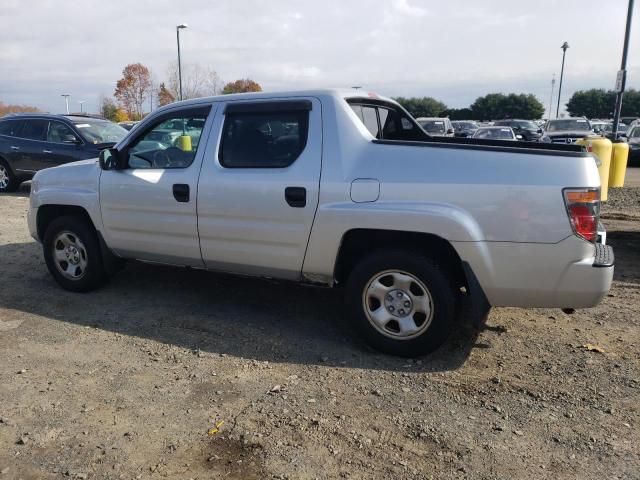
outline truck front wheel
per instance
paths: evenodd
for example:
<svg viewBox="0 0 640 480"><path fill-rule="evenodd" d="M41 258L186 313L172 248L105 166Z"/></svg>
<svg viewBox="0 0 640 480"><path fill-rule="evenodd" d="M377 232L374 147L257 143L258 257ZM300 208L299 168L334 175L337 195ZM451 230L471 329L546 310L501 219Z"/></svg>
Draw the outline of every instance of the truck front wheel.
<svg viewBox="0 0 640 480"><path fill-rule="evenodd" d="M399 250L388 250L373 253L358 263L349 276L346 288L346 299L351 310L353 323L367 341L375 348L394 355L411 357L427 354L439 347L448 337L455 319L455 289L448 275L434 262L418 252Z"/></svg>
<svg viewBox="0 0 640 480"><path fill-rule="evenodd" d="M48 269L57 282L65 289L77 292L88 292L100 286L106 280L98 239L93 228L80 218L73 216L63 216L52 221L46 231L43 241L43 252Z"/></svg>

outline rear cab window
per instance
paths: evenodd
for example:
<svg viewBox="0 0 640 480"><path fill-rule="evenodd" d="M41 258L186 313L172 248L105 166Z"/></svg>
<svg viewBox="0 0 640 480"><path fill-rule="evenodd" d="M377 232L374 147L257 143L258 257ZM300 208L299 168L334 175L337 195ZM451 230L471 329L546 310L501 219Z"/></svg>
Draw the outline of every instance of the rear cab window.
<svg viewBox="0 0 640 480"><path fill-rule="evenodd" d="M379 140L397 140L414 141L427 140L430 138L416 123L413 119L398 106L384 101L375 101L359 97L355 98L347 99L347 103L362 122L373 137Z"/></svg>
<svg viewBox="0 0 640 480"><path fill-rule="evenodd" d="M305 100L293 101L274 101L243 103L233 101L226 106L219 158L220 165L226 168L286 168L293 164L306 148L309 126L309 114L312 102Z"/></svg>

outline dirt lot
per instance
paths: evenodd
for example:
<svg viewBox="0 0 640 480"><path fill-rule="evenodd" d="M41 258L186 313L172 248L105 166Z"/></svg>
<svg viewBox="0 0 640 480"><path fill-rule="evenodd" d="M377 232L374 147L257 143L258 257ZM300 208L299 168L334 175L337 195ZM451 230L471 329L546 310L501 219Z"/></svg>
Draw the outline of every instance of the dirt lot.
<svg viewBox="0 0 640 480"><path fill-rule="evenodd" d="M640 187L614 192L604 220L617 258L615 283L609 297L597 308L568 315L556 310L494 309L482 332L463 325L447 345L430 357L406 361L370 351L347 327L338 292L132 263L104 289L91 294L72 294L59 289L46 270L39 247L29 236L25 225L28 185L19 194L0 196L0 479L112 478L137 479L375 478L379 479L640 478ZM588 342L602 347L603 353L582 348ZM224 421L216 435L206 434L218 421Z"/></svg>

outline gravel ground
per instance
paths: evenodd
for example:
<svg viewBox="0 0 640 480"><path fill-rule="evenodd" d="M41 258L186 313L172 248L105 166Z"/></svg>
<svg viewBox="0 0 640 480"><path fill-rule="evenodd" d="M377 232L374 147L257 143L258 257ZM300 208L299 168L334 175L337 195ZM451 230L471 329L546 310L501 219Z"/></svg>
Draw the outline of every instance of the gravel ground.
<svg viewBox="0 0 640 480"><path fill-rule="evenodd" d="M566 315L557 310L494 308L481 332L463 324L445 346L429 357L407 361L368 350L346 325L339 292L132 263L107 286L93 294L72 294L57 287L46 270L39 247L28 235L25 223L27 186L19 194L0 196L0 255L3 275L0 284L0 479L122 478L127 479L265 479L362 478L385 479L502 479L513 478L560 479L640 479L640 333L640 222L631 218L606 218L611 211L638 204L638 190L615 192L604 210L610 242L616 250L617 265L613 291L598 307ZM218 433L207 432L222 420Z"/></svg>
<svg viewBox="0 0 640 480"><path fill-rule="evenodd" d="M603 212L607 213L614 212L632 216L640 216L640 186L635 186L637 187L613 188L608 190L608 198L606 203L603 208Z"/></svg>

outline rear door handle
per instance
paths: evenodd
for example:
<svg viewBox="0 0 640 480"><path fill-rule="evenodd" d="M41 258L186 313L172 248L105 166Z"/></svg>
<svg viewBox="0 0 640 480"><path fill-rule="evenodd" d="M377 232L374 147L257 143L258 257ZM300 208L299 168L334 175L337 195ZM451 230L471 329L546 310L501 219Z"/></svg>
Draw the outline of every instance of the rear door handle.
<svg viewBox="0 0 640 480"><path fill-rule="evenodd" d="M50 154L53 152L50 150L44 149L42 152L46 154Z"/></svg>
<svg viewBox="0 0 640 480"><path fill-rule="evenodd" d="M306 205L306 189L303 187L286 187L285 192L285 199L289 206L296 208L304 208Z"/></svg>
<svg viewBox="0 0 640 480"><path fill-rule="evenodd" d="M188 184L173 184L173 195L177 202L189 202L190 196L190 189Z"/></svg>
<svg viewBox="0 0 640 480"><path fill-rule="evenodd" d="M10 148L13 150L18 150L21 148L17 146L11 146Z"/></svg>

